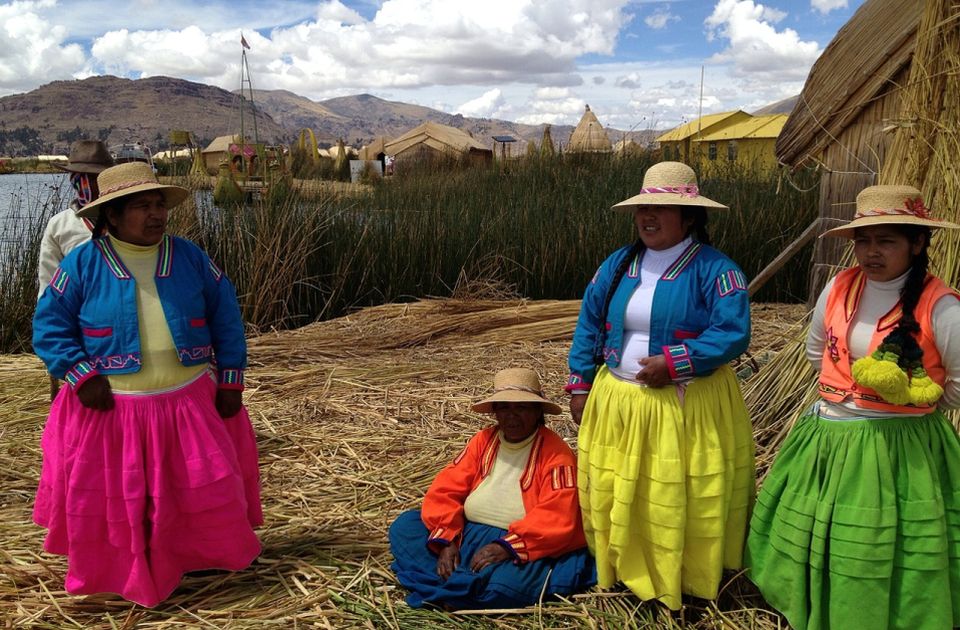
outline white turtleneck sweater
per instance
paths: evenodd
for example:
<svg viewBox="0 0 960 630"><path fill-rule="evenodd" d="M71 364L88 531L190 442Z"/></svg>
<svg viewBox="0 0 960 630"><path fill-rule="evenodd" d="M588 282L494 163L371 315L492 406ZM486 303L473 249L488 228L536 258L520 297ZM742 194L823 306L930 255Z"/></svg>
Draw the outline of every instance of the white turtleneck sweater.
<svg viewBox="0 0 960 630"><path fill-rule="evenodd" d="M946 381L943 395L938 404L942 408L960 408L960 300L950 296L943 296L934 306L932 317L933 334L936 346L946 369ZM870 346L877 322L897 304L908 274L884 282L867 280L856 314L849 330L848 345L851 361L868 355L875 349ZM824 322L827 299L834 282L832 278L820 295L814 311L806 343L807 356L814 368L819 371L826 341ZM859 408L850 400L838 404L820 401L820 414L825 417L842 418L869 418L894 416L899 414Z"/></svg>
<svg viewBox="0 0 960 630"><path fill-rule="evenodd" d="M675 245L665 250L656 250L646 249L643 253L640 272L640 281L628 303L624 317L624 341L621 360L618 366L610 370L613 375L621 379L637 384L636 377L640 370L639 360L650 356L649 352L653 297L657 282L666 271L692 243L692 239L688 237Z"/></svg>

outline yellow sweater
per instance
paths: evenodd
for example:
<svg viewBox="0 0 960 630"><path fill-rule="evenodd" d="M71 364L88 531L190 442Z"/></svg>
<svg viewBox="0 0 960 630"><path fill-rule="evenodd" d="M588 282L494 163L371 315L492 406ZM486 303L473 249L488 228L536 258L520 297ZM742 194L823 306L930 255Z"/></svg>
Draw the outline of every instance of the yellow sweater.
<svg viewBox="0 0 960 630"><path fill-rule="evenodd" d="M528 438L518 443L512 443L505 440L502 433L498 433L500 444L495 462L489 475L469 494L464 503L464 515L468 521L508 529L510 524L523 518L526 514L521 491L520 480L528 460L533 440L537 434L536 430Z"/></svg>
<svg viewBox="0 0 960 630"><path fill-rule="evenodd" d="M186 382L208 368L208 364L185 367L180 363L175 345L160 302L155 282L155 274L158 261L159 245L141 246L123 242L110 235L111 242L125 266L135 278L142 364L140 371L133 373L107 376L114 391L132 392L153 391L172 387Z"/></svg>

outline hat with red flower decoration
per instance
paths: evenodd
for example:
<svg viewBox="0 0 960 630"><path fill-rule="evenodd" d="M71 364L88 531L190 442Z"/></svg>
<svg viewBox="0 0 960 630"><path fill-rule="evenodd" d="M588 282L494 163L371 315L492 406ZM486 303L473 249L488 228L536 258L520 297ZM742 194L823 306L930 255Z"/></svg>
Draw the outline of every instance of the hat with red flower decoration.
<svg viewBox="0 0 960 630"><path fill-rule="evenodd" d="M921 192L914 187L897 185L878 185L865 188L856 197L856 213L851 221L843 225L826 231L821 236L853 238L856 228L885 224L907 224L925 226L931 228L960 228L960 225L944 220L934 218L924 204Z"/></svg>

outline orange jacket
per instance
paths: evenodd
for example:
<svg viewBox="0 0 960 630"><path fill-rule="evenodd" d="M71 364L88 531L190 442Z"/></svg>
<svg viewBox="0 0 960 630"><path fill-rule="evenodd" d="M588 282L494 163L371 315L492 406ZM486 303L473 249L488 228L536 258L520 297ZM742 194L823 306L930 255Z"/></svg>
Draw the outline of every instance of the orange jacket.
<svg viewBox="0 0 960 630"><path fill-rule="evenodd" d="M924 414L930 411L936 406L896 405L885 401L874 391L854 382L851 372L852 363L847 345L850 325L857 311L867 279L858 266L846 270L837 275L827 299L824 318L824 326L827 341L821 365L818 393L827 401L838 403L849 397L858 407L900 413ZM928 275L919 301L913 312L921 330L917 340L923 352L922 366L933 381L943 386L946 378L946 371L932 335L932 315L934 304L945 295L960 296L936 276ZM902 316L902 308L899 302L878 321L870 345L874 350L897 324Z"/></svg>
<svg viewBox="0 0 960 630"><path fill-rule="evenodd" d="M510 524L506 535L498 542L508 549L518 563L537 560L544 557L555 557L586 546L582 525L576 485L576 458L569 446L552 430L541 425L532 444L529 458L520 480L522 499L526 513L524 517ZM496 459L499 446L498 430L494 425L474 435L456 459L439 473L428 490L421 509L421 517L429 533L427 545L435 552L452 542L458 541L465 524L464 501L490 472Z"/></svg>

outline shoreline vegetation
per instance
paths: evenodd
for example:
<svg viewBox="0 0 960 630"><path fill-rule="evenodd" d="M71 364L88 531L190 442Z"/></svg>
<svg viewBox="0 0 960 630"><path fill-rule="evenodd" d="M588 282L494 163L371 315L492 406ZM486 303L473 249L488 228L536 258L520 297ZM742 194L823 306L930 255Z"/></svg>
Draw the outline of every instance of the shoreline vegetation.
<svg viewBox="0 0 960 630"><path fill-rule="evenodd" d="M289 329L347 314L360 307L435 297L503 296L559 300L578 299L599 264L612 251L636 238L630 217L610 210L611 205L638 192L644 171L657 158L652 152L633 155L589 154L523 158L483 168L433 163L387 179L359 185L309 181L286 192L239 206L214 207L209 195L198 191L171 215L169 231L200 243L235 283L248 332ZM779 173L731 168L701 179L701 192L729 205L732 210L711 212L709 228L714 245L731 256L751 279L816 217L816 191L802 192L787 184ZM54 197L38 200L36 208L13 208L11 215L30 218L0 225L0 353L30 352L30 324L36 293L36 258L45 221L69 201ZM802 302L806 300L809 246L755 295L756 302ZM164 179L197 190L187 177Z"/></svg>

